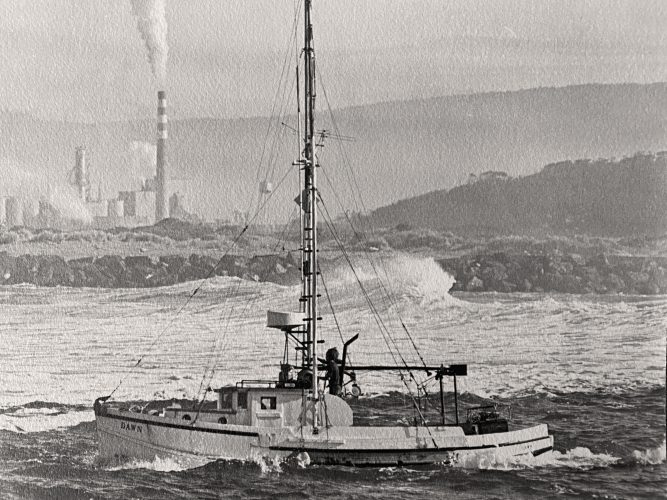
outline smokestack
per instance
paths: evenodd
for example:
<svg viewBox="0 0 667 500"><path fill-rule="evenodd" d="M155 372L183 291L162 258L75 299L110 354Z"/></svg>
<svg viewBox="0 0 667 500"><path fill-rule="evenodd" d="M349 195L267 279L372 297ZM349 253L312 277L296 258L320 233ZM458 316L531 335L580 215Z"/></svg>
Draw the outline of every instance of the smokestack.
<svg viewBox="0 0 667 500"><path fill-rule="evenodd" d="M157 144L156 167L156 223L167 217L167 185L166 170L167 166L166 151L167 130L166 91L158 91L157 128Z"/></svg>
<svg viewBox="0 0 667 500"><path fill-rule="evenodd" d="M85 202L89 200L89 183L86 162L86 151L84 147L76 147L75 159L74 182L77 188L77 191L81 200Z"/></svg>

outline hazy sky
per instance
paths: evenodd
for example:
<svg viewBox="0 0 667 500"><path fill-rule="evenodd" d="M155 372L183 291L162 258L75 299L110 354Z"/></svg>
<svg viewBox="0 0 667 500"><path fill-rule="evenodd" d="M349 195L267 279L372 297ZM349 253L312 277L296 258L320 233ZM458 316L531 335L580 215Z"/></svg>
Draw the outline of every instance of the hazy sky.
<svg viewBox="0 0 667 500"><path fill-rule="evenodd" d="M322 79L334 107L371 102L450 94L594 82L650 82L667 80L667 1L497 0L315 0L316 43ZM128 0L0 0L0 108L24 111L52 120L112 120L153 116L155 84ZM166 0L169 52L166 87L170 94L173 117L202 116L226 117L269 114L289 37L296 0Z"/></svg>

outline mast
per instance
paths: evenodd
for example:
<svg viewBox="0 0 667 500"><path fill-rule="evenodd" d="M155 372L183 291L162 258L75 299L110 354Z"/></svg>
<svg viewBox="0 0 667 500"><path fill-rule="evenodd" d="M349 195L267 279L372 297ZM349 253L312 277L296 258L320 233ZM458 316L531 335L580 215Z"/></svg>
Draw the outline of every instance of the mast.
<svg viewBox="0 0 667 500"><path fill-rule="evenodd" d="M314 400L313 427L314 432L318 432L319 424L319 418L318 405L319 395L317 349L317 322L318 318L317 295L317 200L315 151L314 138L315 134L314 123L315 83L315 68L312 25L311 20L311 0L305 0L304 5L304 160L304 210L305 214L303 226L304 236L304 252L307 263L304 270L307 294L307 331L308 363L312 371L311 396Z"/></svg>

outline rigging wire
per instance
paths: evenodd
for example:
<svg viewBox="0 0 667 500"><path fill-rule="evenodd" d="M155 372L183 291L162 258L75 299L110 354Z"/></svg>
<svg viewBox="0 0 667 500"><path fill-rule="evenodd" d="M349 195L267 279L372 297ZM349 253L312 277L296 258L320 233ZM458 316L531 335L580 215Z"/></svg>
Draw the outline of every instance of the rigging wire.
<svg viewBox="0 0 667 500"><path fill-rule="evenodd" d="M324 212L321 211L324 220L333 236L347 263L349 265L375 320L395 362L396 366L400 366L396 358L396 355L400 358L404 366L409 366L403 357L395 340L392 336L389 329L380 315L375 305L372 301L368 292L364 286L353 264L351 259L340 238L336 230L326 205L320 193L318 193ZM388 337L391 340L396 351L395 356L390 344L387 340ZM412 377L412 373L408 370Z"/></svg>
<svg viewBox="0 0 667 500"><path fill-rule="evenodd" d="M294 8L294 18L286 50L279 80L269 116L277 118L275 120L269 119L255 178L256 185L259 181L261 172L261 167L266 156L267 170L266 180L272 178L275 170L277 155L276 147L280 133L283 129L274 130L272 142L269 140L274 122L281 123L284 116L286 104L290 99L294 89L294 82L290 79L285 78L292 53L291 45L294 41L295 46L294 53L298 53L297 33L302 1L296 1ZM221 341L219 349L210 366L205 369L197 396L198 398L202 388L209 385L204 383L209 372L209 384L215 374L215 368L220 362L223 345ZM254 217L247 223L250 225L268 202L271 197L273 193L265 193L271 195L261 204L261 195L257 200L257 209ZM234 312L234 306L229 310L225 324L224 338ZM273 192L277 191L285 178L286 174ZM236 288L237 295L242 281L238 281ZM292 81L289 92L287 81ZM244 312L248 307L249 303L245 303ZM278 105L278 114L274 113ZM267 145L271 143L267 154ZM257 300L257 296L250 303ZM252 205L252 198L249 204ZM206 395L204 392L204 400Z"/></svg>
<svg viewBox="0 0 667 500"><path fill-rule="evenodd" d="M388 289L380 276L374 261L371 257L367 245L362 245L362 249L377 279L384 294L383 299L388 300L391 304L400 322L401 327L406 333L423 366L426 367L427 365L413 337L404 322L395 299ZM348 214L342 210L346 219L356 238L362 242L367 242L363 234L359 233L350 219ZM339 197L325 169L322 166L322 171L326 180L340 207L343 208ZM382 265L385 278L389 281L388 274L385 267Z"/></svg>
<svg viewBox="0 0 667 500"><path fill-rule="evenodd" d="M207 374L205 370L202 380L202 387L207 387L211 384L215 371L215 367L218 366L222 358L223 351L222 347L224 347L221 342L220 351L217 351L215 359L211 366L208 376L208 380L206 384L203 384L203 381L206 380ZM241 312L241 316L245 316L246 312L253 307L259 298L256 294L251 300L245 301ZM227 315L225 326L223 330L223 337L226 338L233 314L233 307ZM289 174L289 168L287 170L276 187L275 193L277 192ZM236 296L243 282L243 280L239 280L236 289ZM262 207L268 203L268 198Z"/></svg>
<svg viewBox="0 0 667 500"><path fill-rule="evenodd" d="M215 271L239 241L264 208L272 198L289 174L288 169L277 185L275 190L269 194L261 205L234 239L228 248L218 260L215 265L211 267L205 277L201 279L198 285L174 314L164 328L158 334L145 352L140 357L109 395L110 399L131 374L133 374L147 355L150 353L157 343L171 327L177 318L185 309L204 285L213 275Z"/></svg>
<svg viewBox="0 0 667 500"><path fill-rule="evenodd" d="M400 322L402 328L407 335L415 351L424 367L427 367L426 363L411 334L399 312L396 302L392 295L388 292L384 283L380 277L372 258L371 258L366 245L362 245L365 254L384 292L393 305ZM366 209L361 191L350 162L349 158L339 141L338 147L343 160L350 185L351 185L353 194L353 200L357 208L357 212L360 213L355 194L357 194L365 213ZM346 219L356 238L362 242L367 243L366 238L355 228L349 215L345 210L324 168L322 168L325 177ZM322 75L318 72L320 79L320 86L323 92L334 131L336 135L342 136L330 103ZM389 282L389 277L386 268L380 259L385 277Z"/></svg>
<svg viewBox="0 0 667 500"><path fill-rule="evenodd" d="M334 226L332 224L332 220L320 193L318 193L324 211L321 213L324 219L353 273L357 282L379 328L380 332L401 375L401 380L406 388L413 402L415 409L419 414L422 422L426 422L417 401L405 379L396 356L398 356L403 364L414 383L418 386L418 383L412 372L408 369L408 365L401 353L395 341L380 316L368 293L362 283L352 263L350 258L341 241ZM427 425L427 430L436 448L439 448ZM387 339L391 340L397 353L395 355L392 349L390 343Z"/></svg>
<svg viewBox="0 0 667 500"><path fill-rule="evenodd" d="M322 282L330 309L338 332L341 340L344 345L345 341L342 334L342 330L338 321L330 295L324 279L324 275L322 272L318 261L318 270L320 278ZM350 359L350 365L351 363L351 357Z"/></svg>
<svg viewBox="0 0 667 500"><path fill-rule="evenodd" d="M344 165L348 182L352 188L353 200L358 213L362 213L359 207L359 202L365 213L366 209L358 182L356 178L348 156L340 141L336 141L340 154L343 159L343 165ZM325 99L329 116L331 120L335 135L339 137L347 137L342 135L330 103L322 75L317 66L316 71L318 72L320 85ZM357 195L359 200L357 202Z"/></svg>
<svg viewBox="0 0 667 500"><path fill-rule="evenodd" d="M291 212L289 217L283 228L282 232L276 242L276 244L273 249L273 253L277 252L282 242L282 251L285 251L285 244L287 241L287 234L292 224L296 219L296 210L300 208L295 205Z"/></svg>
<svg viewBox="0 0 667 500"><path fill-rule="evenodd" d="M172 317L167 324L155 338L146 351L140 357L136 363L120 381L110 394L109 398L113 396L113 395L124 382L136 369L164 335L172 325L176 319L188 305L200 290L204 284L211 276L215 270L238 242L248 228L247 224L233 241L227 250L214 266L210 269L206 276L202 279L198 285Z"/></svg>
<svg viewBox="0 0 667 500"><path fill-rule="evenodd" d="M278 83L272 104L271 110L269 116L271 117L275 116L276 107L279 101L279 96L282 90L282 99L280 99L281 104L279 110L278 122L280 122L280 116L282 116L282 110L285 94L286 83L285 76L291 58L292 42L296 40L299 21L299 16L301 8L301 2L297 2L295 5L293 22L290 34ZM262 166L265 156L267 146L273 125L273 121L269 118L268 122L259 162L257 166L255 178L255 185L259 184ZM249 200L248 211L252 205L254 196ZM258 207L260 203L261 197L258 197Z"/></svg>
<svg viewBox="0 0 667 500"><path fill-rule="evenodd" d="M222 310L227 314L221 314L220 317L226 316L225 327L221 336L216 336L214 342L212 351L214 355L205 367L200 386L195 399L198 400L204 389L209 386L204 383L209 373L213 376L215 369L221 358L224 346L226 346L227 328L232 317L236 306L234 304L226 310ZM233 296L238 296L241 285L243 280L239 278L235 287L230 287L223 301L223 305L227 302L232 295L232 290L234 290Z"/></svg>
<svg viewBox="0 0 667 500"><path fill-rule="evenodd" d="M215 374L216 368L220 363L223 353L223 349L226 345L221 342L215 356L214 361L211 365L210 372L207 368L204 373L200 387L200 389L209 387ZM255 294L253 298L248 301L244 301L244 305L241 314L242 317L246 315L247 311L253 307L259 298L259 294ZM232 307L227 315L225 326L223 329L223 342L226 338L234 311L234 305ZM284 182L291 170L287 168L285 173L271 195L277 192ZM236 288L236 294L237 296L241 285L244 281L240 278ZM203 398L199 408L199 410L204 403L207 391L203 393ZM267 199L260 210L268 203L269 199ZM255 218L259 214L256 214L251 221ZM200 391L196 397L199 398Z"/></svg>

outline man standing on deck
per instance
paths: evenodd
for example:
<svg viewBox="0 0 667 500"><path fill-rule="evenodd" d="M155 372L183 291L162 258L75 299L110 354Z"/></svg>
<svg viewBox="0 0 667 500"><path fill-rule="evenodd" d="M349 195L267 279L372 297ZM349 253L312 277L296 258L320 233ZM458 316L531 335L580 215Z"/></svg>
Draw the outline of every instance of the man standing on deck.
<svg viewBox="0 0 667 500"><path fill-rule="evenodd" d="M341 361L339 358L339 353L336 347L333 347L326 352L327 369L329 386L329 394L338 395L340 391L340 372L339 368Z"/></svg>

